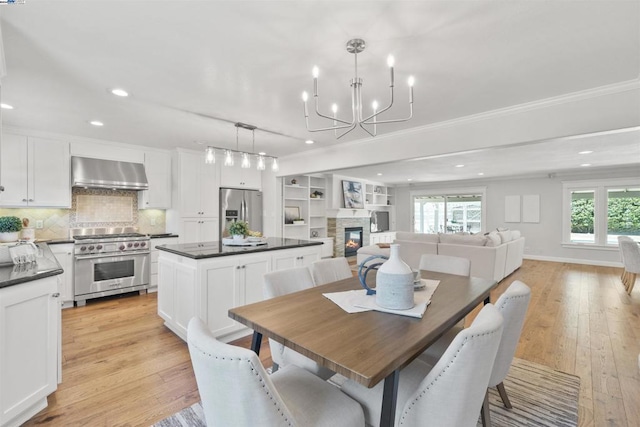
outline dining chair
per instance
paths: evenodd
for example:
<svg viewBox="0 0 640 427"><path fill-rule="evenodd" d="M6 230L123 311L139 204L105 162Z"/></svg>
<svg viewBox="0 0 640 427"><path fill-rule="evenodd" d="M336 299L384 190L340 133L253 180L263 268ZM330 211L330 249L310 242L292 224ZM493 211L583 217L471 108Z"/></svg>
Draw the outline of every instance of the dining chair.
<svg viewBox="0 0 640 427"><path fill-rule="evenodd" d="M495 306L504 318L504 328L500 344L489 380L488 387L496 387L505 407L511 410L512 406L507 395L503 382L509 371L521 333L531 296L531 290L527 285L516 279L498 299ZM441 356L445 348L455 337L456 332L453 328L418 357L427 363L434 364ZM481 414L483 425L487 427L491 425L487 390Z"/></svg>
<svg viewBox="0 0 640 427"><path fill-rule="evenodd" d="M471 263L469 259L465 258L444 255L428 254L423 254L420 260L419 269L422 270L452 274L464 276L469 276L470 274Z"/></svg>
<svg viewBox="0 0 640 427"><path fill-rule="evenodd" d="M252 427L257 425L272 426L364 426L363 410L359 404L342 393L336 387L304 370L295 366L288 366L269 376L257 355L251 350L223 343L217 340L200 319L195 317L190 320L187 330L187 341L193 367L207 425L218 426Z"/></svg>
<svg viewBox="0 0 640 427"><path fill-rule="evenodd" d="M353 273L350 268L348 261L345 257L332 258L319 260L312 263L311 268L314 282L316 286L341 280L348 278L353 277Z"/></svg>
<svg viewBox="0 0 640 427"><path fill-rule="evenodd" d="M620 242L624 240L628 241L632 241L632 240L629 236L622 236L622 235L617 237L620 255L620 258L623 265L623 271L621 276L621 280L626 289L625 281L625 277L627 273L625 268L624 259L624 255Z"/></svg>
<svg viewBox="0 0 640 427"><path fill-rule="evenodd" d="M632 291L634 287L637 275L640 271L640 248L639 244L631 239L627 240L623 240L619 241L621 251L624 264L624 268L623 283L628 294L631 295Z"/></svg>
<svg viewBox="0 0 640 427"><path fill-rule="evenodd" d="M275 271L264 274L263 279L263 293L265 300L314 287L314 282L308 267L296 267L293 268ZM280 368L292 364L307 370L325 380L336 374L334 372L324 367L318 365L316 362L270 338L269 342L273 364L272 370L275 372Z"/></svg>
<svg viewBox="0 0 640 427"><path fill-rule="evenodd" d="M502 334L503 326L503 317L492 304L486 304L472 324L458 334L436 364L432 366L419 359L415 360L401 371L397 396L395 426L423 426L427 421L430 425L442 427L457 427L476 426L491 372ZM366 422L373 426L379 426L383 389L383 381L369 389L351 380L346 380L342 386L342 391L363 405Z"/></svg>

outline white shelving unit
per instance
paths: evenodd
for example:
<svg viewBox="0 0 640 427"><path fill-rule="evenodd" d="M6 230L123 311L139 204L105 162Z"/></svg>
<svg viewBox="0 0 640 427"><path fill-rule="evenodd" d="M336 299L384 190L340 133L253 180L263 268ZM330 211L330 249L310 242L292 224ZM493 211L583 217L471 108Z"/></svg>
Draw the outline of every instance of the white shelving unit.
<svg viewBox="0 0 640 427"><path fill-rule="evenodd" d="M389 206L394 205L394 199L393 188L381 185L371 184L365 184L365 208L371 208L385 206Z"/></svg>
<svg viewBox="0 0 640 427"><path fill-rule="evenodd" d="M319 176L297 175L295 176L287 176L283 178L283 229L284 237L300 239L321 238L327 237L326 198L326 178ZM290 224L291 212L298 212L301 219L304 220L304 224Z"/></svg>

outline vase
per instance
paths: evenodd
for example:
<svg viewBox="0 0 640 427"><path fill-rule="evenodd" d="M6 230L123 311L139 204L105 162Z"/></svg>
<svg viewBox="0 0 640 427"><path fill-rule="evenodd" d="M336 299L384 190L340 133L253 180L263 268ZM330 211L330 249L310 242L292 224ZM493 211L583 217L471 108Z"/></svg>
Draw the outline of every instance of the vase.
<svg viewBox="0 0 640 427"><path fill-rule="evenodd" d="M244 235L233 235L232 237L234 241L240 241L244 240Z"/></svg>
<svg viewBox="0 0 640 427"><path fill-rule="evenodd" d="M390 256L388 260L381 265L377 273L376 280L376 302L380 307L388 309L402 310L411 309L414 305L414 273L410 267L400 258L399 252L400 244L390 244Z"/></svg>
<svg viewBox="0 0 640 427"><path fill-rule="evenodd" d="M0 232L0 242L14 242L19 240L19 236L20 232Z"/></svg>

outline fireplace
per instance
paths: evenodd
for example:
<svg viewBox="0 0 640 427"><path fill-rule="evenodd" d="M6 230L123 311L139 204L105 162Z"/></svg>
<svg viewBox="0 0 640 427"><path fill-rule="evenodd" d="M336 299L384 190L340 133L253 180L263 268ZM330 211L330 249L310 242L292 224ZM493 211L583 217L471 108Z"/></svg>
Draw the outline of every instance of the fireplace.
<svg viewBox="0 0 640 427"><path fill-rule="evenodd" d="M363 227L352 227L350 228L345 228L344 251L345 257L356 256L358 249L363 246Z"/></svg>

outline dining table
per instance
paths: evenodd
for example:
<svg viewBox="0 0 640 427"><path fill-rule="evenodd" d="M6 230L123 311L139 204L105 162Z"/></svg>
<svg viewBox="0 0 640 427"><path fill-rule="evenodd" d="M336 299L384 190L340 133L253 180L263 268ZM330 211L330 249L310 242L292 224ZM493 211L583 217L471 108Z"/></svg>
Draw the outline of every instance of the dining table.
<svg viewBox="0 0 640 427"><path fill-rule="evenodd" d="M252 350L259 354L263 336L274 340L313 360L320 365L371 389L384 379L380 426L394 426L400 371L480 304L490 302L490 291L497 286L497 281L481 278L454 275L421 270L421 278L440 281L422 318L411 317L372 310L349 314L322 294L362 289L359 278L353 277L255 303L230 309L228 313L231 318L253 329ZM375 278L368 277L369 286L375 285Z"/></svg>

